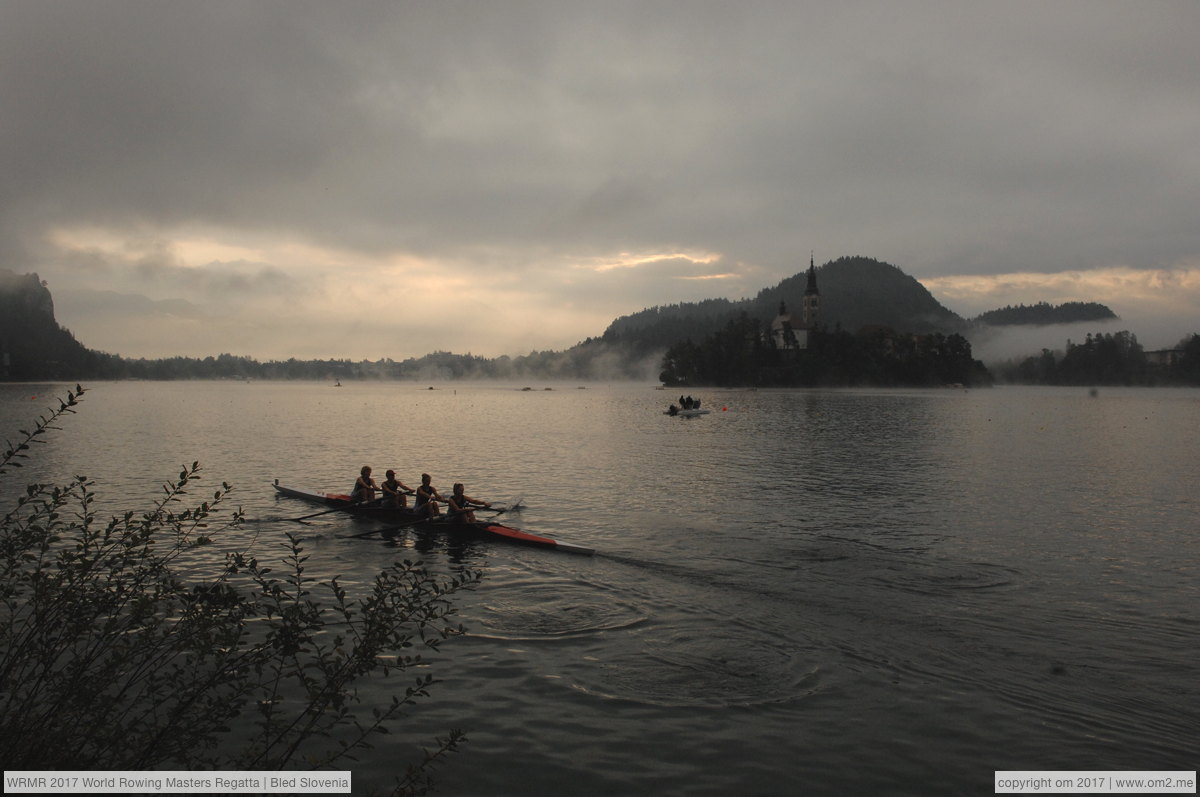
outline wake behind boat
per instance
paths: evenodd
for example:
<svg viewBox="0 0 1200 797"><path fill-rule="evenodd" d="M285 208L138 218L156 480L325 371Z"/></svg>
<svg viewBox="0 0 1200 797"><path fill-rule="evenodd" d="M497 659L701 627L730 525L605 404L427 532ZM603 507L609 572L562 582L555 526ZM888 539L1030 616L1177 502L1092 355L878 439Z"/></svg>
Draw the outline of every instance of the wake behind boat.
<svg viewBox="0 0 1200 797"><path fill-rule="evenodd" d="M335 494L285 486L275 480L273 487L279 495L300 499L330 507L329 512L339 512L373 518L400 526L427 527L444 527L455 532L471 532L490 537L495 537L518 543L533 545L586 555L594 555L594 549L537 535L491 521L466 522L443 516L432 518L412 510L386 506L378 502L356 503L346 494Z"/></svg>

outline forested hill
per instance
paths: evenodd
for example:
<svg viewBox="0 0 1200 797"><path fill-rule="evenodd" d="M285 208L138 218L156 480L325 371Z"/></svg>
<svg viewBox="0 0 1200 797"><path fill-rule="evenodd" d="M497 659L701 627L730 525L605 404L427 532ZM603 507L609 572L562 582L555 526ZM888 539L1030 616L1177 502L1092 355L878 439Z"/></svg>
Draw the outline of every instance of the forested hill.
<svg viewBox="0 0 1200 797"><path fill-rule="evenodd" d="M899 332L928 333L935 332L950 333L963 331L967 325L964 319L941 305L923 285L897 267L874 259L856 256L839 258L815 269L821 302L818 324L831 330L838 328L854 333L864 326L889 327ZM616 319L604 334L605 341L641 342L645 346L668 346L686 339L699 340L715 332L742 313L765 324L775 317L782 301L794 312L799 313L807 283L806 270L783 280L776 286L762 290L755 298L736 302L722 299L652 308Z"/></svg>
<svg viewBox="0 0 1200 797"><path fill-rule="evenodd" d="M690 338L700 339L722 327L746 308L744 302L736 303L726 299L712 299L696 303L686 303L652 307L630 315L619 317L610 324L603 336L604 341L620 341L633 344L641 343L646 348L665 348L670 345Z"/></svg>
<svg viewBox="0 0 1200 797"><path fill-rule="evenodd" d="M1030 325L1034 326L1114 320L1119 318L1112 310L1103 304L1092 302L1069 302L1057 305L1041 302L1030 306L1024 305L1010 306L986 312L974 318L972 323L993 326Z"/></svg>
<svg viewBox="0 0 1200 797"><path fill-rule="evenodd" d="M899 332L924 333L955 333L966 329L965 320L939 303L922 284L896 266L870 258L856 256L840 258L816 269L820 301L819 325L833 329L838 326L852 334L865 326L889 327ZM747 312L769 321L777 313L781 300L793 311L799 311L807 282L807 272L801 272L782 281L778 286L761 291Z"/></svg>
<svg viewBox="0 0 1200 797"><path fill-rule="evenodd" d="M80 373L91 373L101 355L88 350L55 321L53 301L49 290L36 273L20 275L0 267L0 379L53 378L71 379Z"/></svg>

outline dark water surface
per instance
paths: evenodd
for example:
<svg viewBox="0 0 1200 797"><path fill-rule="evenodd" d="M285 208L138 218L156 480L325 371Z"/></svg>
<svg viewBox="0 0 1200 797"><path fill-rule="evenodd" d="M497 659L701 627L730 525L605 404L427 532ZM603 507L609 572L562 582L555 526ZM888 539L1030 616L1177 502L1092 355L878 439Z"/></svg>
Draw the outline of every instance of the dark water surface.
<svg viewBox="0 0 1200 797"><path fill-rule="evenodd" d="M300 515L310 508L273 495L269 481L346 492L362 464L394 469L411 485L427 470L442 489L462 480L472 495L501 501L522 495L527 506L510 524L598 549L592 558L489 542L346 540L364 521L329 516L301 529L312 553L311 574L360 583L392 558L421 558L441 573L465 564L483 571L483 584L458 600L469 635L443 646L432 671L443 680L430 699L355 769L356 791L387 783L419 742L457 726L471 739L440 773L441 793L452 795L791 795L799 793L991 794L994 769L1195 770L1200 742L1200 673L1197 665L1200 448L1200 390L998 389L978 391L704 391L710 415L692 419L662 416L670 395L644 386L537 386L371 384L197 383L96 384L75 416L37 452L40 460L0 483L5 493L31 476L87 473L108 505L136 509L184 464L200 459L210 484L228 480L251 519ZM24 428L63 388L0 384L2 430ZM238 534L268 553L295 524L254 523Z"/></svg>

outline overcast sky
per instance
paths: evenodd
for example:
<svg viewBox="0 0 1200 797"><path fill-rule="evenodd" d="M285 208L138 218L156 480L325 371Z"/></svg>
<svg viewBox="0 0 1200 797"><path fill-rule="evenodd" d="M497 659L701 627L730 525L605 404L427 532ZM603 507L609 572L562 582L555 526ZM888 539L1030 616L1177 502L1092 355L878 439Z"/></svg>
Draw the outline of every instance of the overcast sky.
<svg viewBox="0 0 1200 797"><path fill-rule="evenodd" d="M663 303L750 296L817 261L858 254L891 262L923 282L944 305L965 316L1014 302L1097 300L1109 304L1148 347L1167 345L1200 328L1200 4L1181 2L911 2L695 2L568 0L475 2L0 0L0 267L41 274L55 297L58 320L91 348L137 357L230 353L268 358L404 358L441 350L490 356L569 347L627 313Z"/></svg>

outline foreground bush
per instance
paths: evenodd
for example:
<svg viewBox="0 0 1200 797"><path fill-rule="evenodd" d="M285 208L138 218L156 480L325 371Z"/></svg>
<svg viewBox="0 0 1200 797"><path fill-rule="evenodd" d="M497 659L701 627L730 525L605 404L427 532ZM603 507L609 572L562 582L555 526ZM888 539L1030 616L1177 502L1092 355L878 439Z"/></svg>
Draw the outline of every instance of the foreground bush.
<svg viewBox="0 0 1200 797"><path fill-rule="evenodd" d="M439 581L418 565L399 561L377 575L368 595L351 599L335 579L319 584L305 574L305 556L299 540L288 534L279 575L247 551L221 554L209 547L216 536L241 524L241 510L225 511L228 483L191 508L181 507L199 474L195 463L167 485L149 511L97 520L91 481L80 475L65 485L30 484L7 510L0 526L0 758L8 769L264 769L345 767L434 683L430 674L420 676L384 706L365 706L355 687L365 676L403 671L422 664L418 651L463 631L451 624L451 594L478 581L477 572ZM16 467L53 424L75 409L83 390L78 388L0 457L0 476ZM420 793L429 786L429 766L464 739L454 730L397 780L397 793ZM329 603L318 603L313 591L319 591Z"/></svg>

